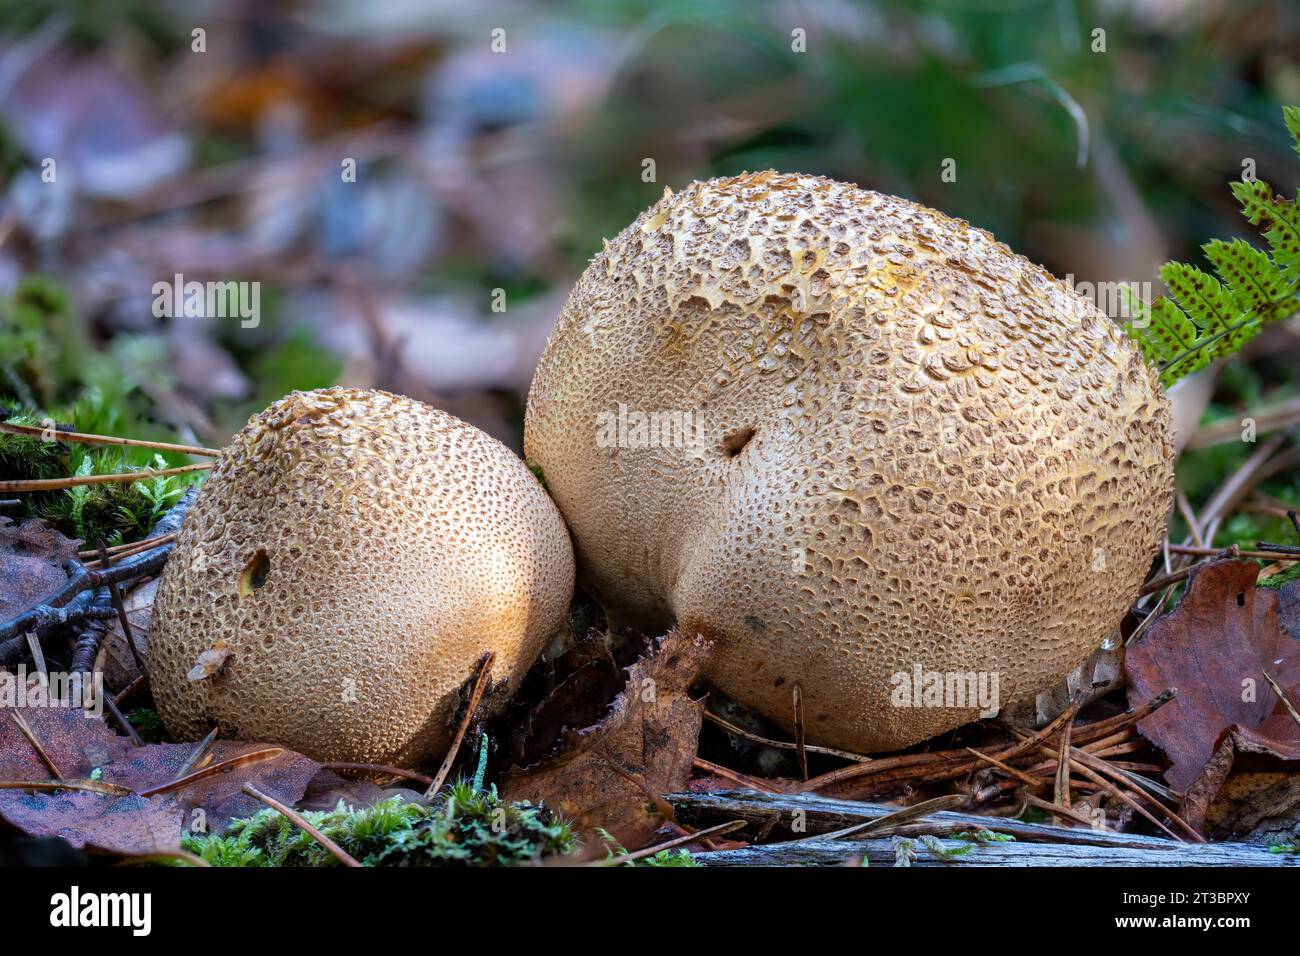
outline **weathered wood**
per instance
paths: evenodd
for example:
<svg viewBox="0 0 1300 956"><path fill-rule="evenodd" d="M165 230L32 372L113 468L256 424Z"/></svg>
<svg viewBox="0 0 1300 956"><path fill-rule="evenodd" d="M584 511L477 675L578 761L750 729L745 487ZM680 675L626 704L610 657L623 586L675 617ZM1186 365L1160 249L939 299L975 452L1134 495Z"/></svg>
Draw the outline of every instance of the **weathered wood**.
<svg viewBox="0 0 1300 956"><path fill-rule="evenodd" d="M1014 836L1016 842L978 844L954 861L941 859L919 844L916 865L1063 866L1300 866L1300 856L1268 853L1267 848L1241 844L1189 844L1145 835L1032 823L1001 817L942 811L879 833L834 840L808 838L886 816L900 808L800 794L771 794L745 790L710 793L683 793L668 795L679 822L702 827L729 820L744 819L749 824L732 836L757 844L743 849L695 854L704 865L834 865L865 858L872 865L893 865L895 857L892 837L935 836L949 849L972 846L967 840L953 838L979 829Z"/></svg>
<svg viewBox="0 0 1300 956"><path fill-rule="evenodd" d="M957 839L940 839L943 846L950 849L968 848L968 852L953 859L942 859L919 844L913 866L1072 867L1086 866L1155 867L1263 867L1300 864L1295 856L1272 854L1265 849L1228 844L1178 844L1168 840L1171 850L1148 850L1140 848L1015 842L975 845ZM869 866L894 866L896 857L892 839L856 840L817 839L751 846L734 850L693 853L694 860L706 866L822 866L861 862L864 858Z"/></svg>

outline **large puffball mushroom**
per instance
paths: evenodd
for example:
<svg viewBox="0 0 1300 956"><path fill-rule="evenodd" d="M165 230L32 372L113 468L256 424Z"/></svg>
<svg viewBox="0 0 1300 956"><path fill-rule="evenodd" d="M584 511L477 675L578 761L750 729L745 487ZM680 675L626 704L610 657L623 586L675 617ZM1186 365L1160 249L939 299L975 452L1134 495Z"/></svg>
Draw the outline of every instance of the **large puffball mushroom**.
<svg viewBox="0 0 1300 956"><path fill-rule="evenodd" d="M580 579L618 620L657 632L674 620L716 642L706 676L725 693L790 728L793 684L801 688L807 737L813 742L870 753L908 746L1039 691L1066 675L1110 634L1147 573L1173 497L1169 408L1155 376L1115 325L1089 301L980 230L920 205L814 176L766 172L696 183L661 200L605 246L578 281L549 339L529 395L525 457L539 466L574 536ZM975 701L978 687L997 692L997 701Z"/></svg>
<svg viewBox="0 0 1300 956"><path fill-rule="evenodd" d="M222 453L186 517L158 588L150 644L150 679L159 714L172 735L195 740L215 724L240 739L280 743L317 759L413 766L437 757L449 743L447 727L460 689L485 653L495 651L490 702L504 700L566 618L575 576L571 544L561 517L537 478L504 445L464 422L416 401L383 392L334 388L286 396L253 418Z"/></svg>

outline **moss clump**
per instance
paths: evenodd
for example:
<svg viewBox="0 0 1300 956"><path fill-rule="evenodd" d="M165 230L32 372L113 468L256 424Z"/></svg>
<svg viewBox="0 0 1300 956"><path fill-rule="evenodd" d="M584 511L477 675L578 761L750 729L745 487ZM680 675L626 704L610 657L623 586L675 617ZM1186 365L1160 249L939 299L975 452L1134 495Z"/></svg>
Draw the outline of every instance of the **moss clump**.
<svg viewBox="0 0 1300 956"><path fill-rule="evenodd" d="M545 856L572 853L576 842L569 826L556 820L546 807L502 801L494 788L477 791L467 783L457 784L433 806L393 796L364 809L349 809L341 802L334 810L307 812L302 815L365 866L472 866L511 865L530 862ZM185 834L183 847L215 866L331 866L340 865L317 841L274 810L266 809L249 818L233 821L226 836Z"/></svg>
<svg viewBox="0 0 1300 956"><path fill-rule="evenodd" d="M701 865L691 856L688 850L680 850L662 851L654 855L627 865L652 867L697 867Z"/></svg>
<svg viewBox="0 0 1300 956"><path fill-rule="evenodd" d="M700 865L686 849L664 850L649 857L623 863L624 866L659 867L696 867ZM627 855L627 851L607 830L597 827L595 832L605 846L608 860Z"/></svg>
<svg viewBox="0 0 1300 956"><path fill-rule="evenodd" d="M149 707L142 707L131 710L125 714L127 720L137 732L143 741L147 743L157 743L170 742L162 723L155 710Z"/></svg>
<svg viewBox="0 0 1300 956"><path fill-rule="evenodd" d="M1292 582L1300 579L1300 562L1296 562L1284 571L1259 581L1259 586L1274 589L1279 589Z"/></svg>

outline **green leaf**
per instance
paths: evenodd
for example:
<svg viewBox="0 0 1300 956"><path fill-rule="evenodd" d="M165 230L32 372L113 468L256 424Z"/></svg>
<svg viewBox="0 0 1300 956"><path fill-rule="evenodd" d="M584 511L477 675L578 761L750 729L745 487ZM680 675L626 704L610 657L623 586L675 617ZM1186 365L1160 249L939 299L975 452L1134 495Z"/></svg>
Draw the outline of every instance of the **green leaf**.
<svg viewBox="0 0 1300 956"><path fill-rule="evenodd" d="M1265 252L1240 239L1230 241L1212 240L1202 247L1215 274L1186 263L1168 262L1159 272L1170 293L1147 306L1134 308L1126 329L1146 360L1159 368L1162 383L1167 386L1225 356L1235 353L1267 324L1293 316L1300 305L1300 205L1276 195L1268 183L1258 180L1243 180L1229 185L1248 221L1263 228L1269 251ZM1300 106L1284 108L1284 121L1300 152Z"/></svg>
<svg viewBox="0 0 1300 956"><path fill-rule="evenodd" d="M1294 310L1295 281L1286 276L1266 254L1238 238L1230 243L1214 239L1203 246L1207 257L1231 288L1233 300L1239 312L1255 314L1262 322L1284 317Z"/></svg>
<svg viewBox="0 0 1300 956"><path fill-rule="evenodd" d="M1291 106L1283 107L1283 113L1284 121L1293 139L1293 147L1299 155L1300 153L1300 106Z"/></svg>
<svg viewBox="0 0 1300 956"><path fill-rule="evenodd" d="M1217 331L1230 325L1235 316L1232 298L1217 279L1194 266L1176 262L1168 262L1160 270L1161 279L1171 291L1173 298L1200 331Z"/></svg>

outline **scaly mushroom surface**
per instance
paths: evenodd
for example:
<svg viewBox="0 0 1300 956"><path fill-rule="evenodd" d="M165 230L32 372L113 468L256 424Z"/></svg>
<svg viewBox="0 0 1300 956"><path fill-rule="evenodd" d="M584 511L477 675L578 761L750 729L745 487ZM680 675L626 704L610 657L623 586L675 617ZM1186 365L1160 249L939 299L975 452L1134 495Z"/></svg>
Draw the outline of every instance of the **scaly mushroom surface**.
<svg viewBox="0 0 1300 956"><path fill-rule="evenodd" d="M160 717L178 739L198 739L215 723L241 739L284 744L317 759L415 766L439 756L449 743L448 725L459 689L486 651L496 652L489 707L505 702L545 644L566 621L575 572L570 541L561 517L536 477L503 444L454 417L413 400L379 391L332 388L287 396L252 418L221 455L187 516L159 585L150 638L150 678ZM211 677L192 672L206 651Z"/></svg>
<svg viewBox="0 0 1300 956"><path fill-rule="evenodd" d="M1001 706L1036 693L1066 675L1111 632L1140 586L1164 529L1174 490L1169 406L1155 375L1118 328L1090 302L980 229L911 202L814 176L765 172L695 183L644 212L597 255L571 293L540 361L528 401L525 446L573 532L581 579L614 616L654 633L677 621L717 643L707 674L721 690L790 728L792 686L801 687L809 741L868 753L904 747L976 718L984 703L955 693L982 680Z"/></svg>

